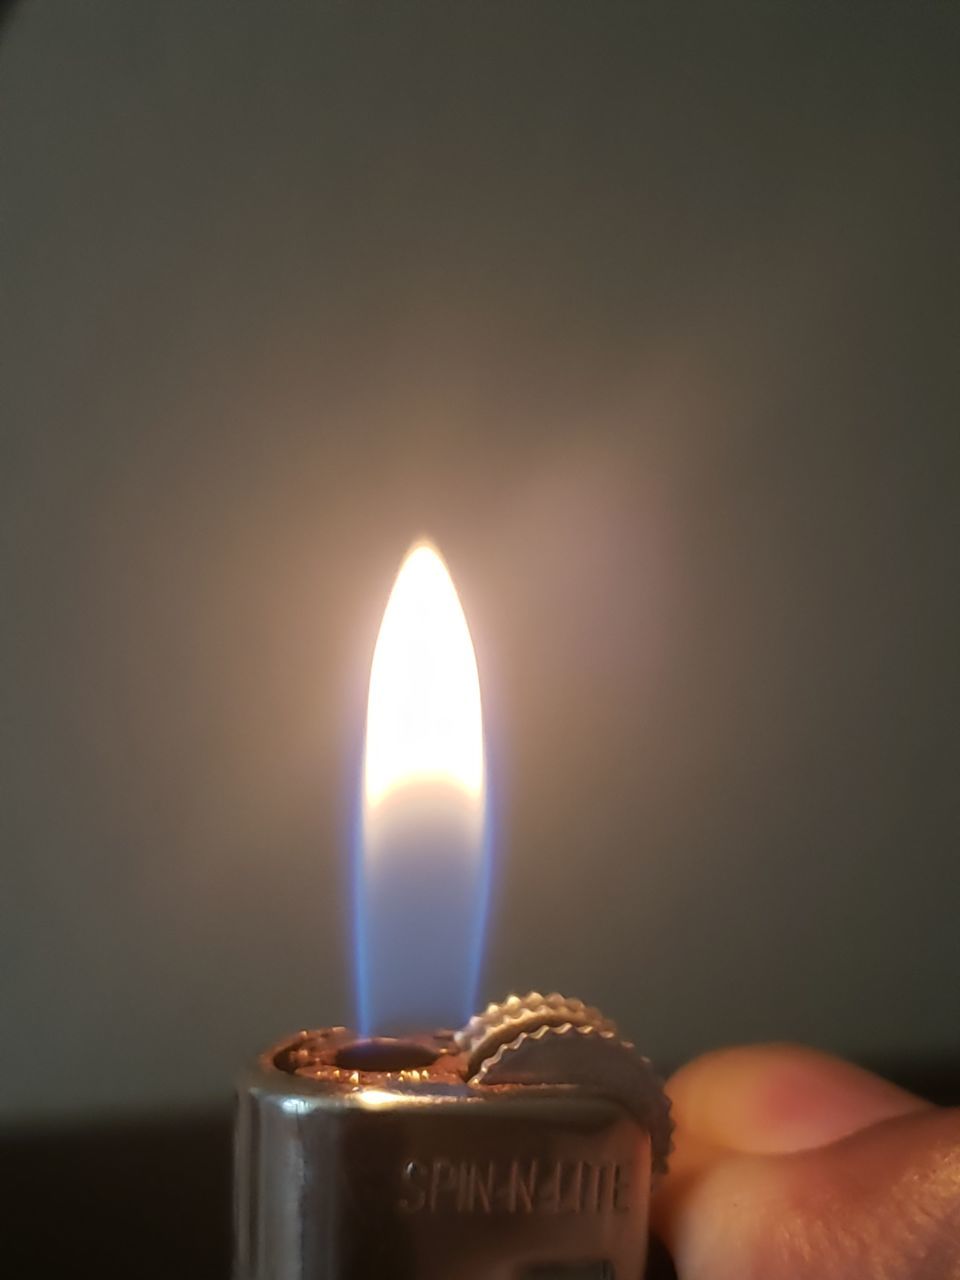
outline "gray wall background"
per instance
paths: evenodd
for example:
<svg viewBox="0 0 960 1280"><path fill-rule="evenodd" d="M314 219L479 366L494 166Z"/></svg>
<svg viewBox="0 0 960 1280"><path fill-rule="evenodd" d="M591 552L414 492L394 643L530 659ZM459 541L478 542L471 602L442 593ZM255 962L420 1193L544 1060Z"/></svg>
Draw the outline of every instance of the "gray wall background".
<svg viewBox="0 0 960 1280"><path fill-rule="evenodd" d="M428 531L447 553L479 650L500 832L486 993L534 985L578 992L608 1008L664 1064L730 1040L789 1036L873 1060L958 1053L957 664L958 12L953 5L482 4L399 6L51 0L15 8L0 47L0 417L2 440L0 1119L223 1099L240 1062L297 1025L349 1019L351 1004L345 839L369 656L395 566L411 538Z"/></svg>

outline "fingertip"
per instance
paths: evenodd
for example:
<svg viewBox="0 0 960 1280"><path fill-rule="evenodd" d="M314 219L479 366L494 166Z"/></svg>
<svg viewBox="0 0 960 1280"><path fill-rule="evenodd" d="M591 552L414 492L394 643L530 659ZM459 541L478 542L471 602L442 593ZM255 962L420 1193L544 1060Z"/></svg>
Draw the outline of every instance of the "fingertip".
<svg viewBox="0 0 960 1280"><path fill-rule="evenodd" d="M677 1125L677 1149L694 1138L697 1143L743 1152L780 1153L802 1150L830 1142L885 1119L923 1109L929 1104L895 1085L852 1064L809 1047L783 1043L714 1050L679 1069L667 1083Z"/></svg>
<svg viewBox="0 0 960 1280"><path fill-rule="evenodd" d="M753 1267L770 1217L776 1213L782 1190L782 1161L767 1157L714 1152L715 1159L706 1158L698 1165L691 1161L670 1175L656 1193L651 1208L651 1226L669 1251L679 1275L692 1280L725 1280L750 1275L763 1275L773 1280L773 1273Z"/></svg>
<svg viewBox="0 0 960 1280"><path fill-rule="evenodd" d="M696 1169L688 1167L674 1186L670 1177L654 1199L652 1221L685 1280L737 1280L744 1276L762 1276L766 1280L848 1280L852 1276L960 1276L960 1111L923 1106L910 1113L892 1116L820 1148L780 1155L715 1152Z"/></svg>

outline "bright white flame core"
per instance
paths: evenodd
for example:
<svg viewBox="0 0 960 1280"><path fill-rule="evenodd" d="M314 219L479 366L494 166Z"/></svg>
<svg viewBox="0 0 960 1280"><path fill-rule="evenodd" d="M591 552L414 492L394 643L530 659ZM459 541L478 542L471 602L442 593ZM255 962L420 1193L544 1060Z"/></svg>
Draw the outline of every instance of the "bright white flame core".
<svg viewBox="0 0 960 1280"><path fill-rule="evenodd" d="M484 760L479 679L473 646L464 612L448 569L437 551L425 542L413 546L402 565L385 610L372 661L367 714L364 766L364 805L368 816L392 793L412 785L445 783L476 799L478 811L483 804Z"/></svg>

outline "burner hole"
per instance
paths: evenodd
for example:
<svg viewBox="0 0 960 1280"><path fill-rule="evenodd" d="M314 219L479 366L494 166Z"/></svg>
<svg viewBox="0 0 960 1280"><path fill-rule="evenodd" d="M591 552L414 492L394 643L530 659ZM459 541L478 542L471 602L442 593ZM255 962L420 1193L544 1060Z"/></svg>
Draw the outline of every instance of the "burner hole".
<svg viewBox="0 0 960 1280"><path fill-rule="evenodd" d="M369 1072L397 1072L428 1067L434 1063L439 1055L436 1049L417 1042L384 1037L351 1042L337 1051L334 1061L337 1068Z"/></svg>

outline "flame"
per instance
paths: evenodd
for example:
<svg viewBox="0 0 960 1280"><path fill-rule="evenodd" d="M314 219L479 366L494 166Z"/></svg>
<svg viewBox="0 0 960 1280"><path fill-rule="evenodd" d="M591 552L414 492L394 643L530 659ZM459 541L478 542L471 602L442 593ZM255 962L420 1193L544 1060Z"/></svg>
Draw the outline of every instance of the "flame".
<svg viewBox="0 0 960 1280"><path fill-rule="evenodd" d="M486 906L489 863L487 841L485 760L478 669L468 625L455 587L443 559L431 544L415 544L404 559L386 607L372 659L367 712L355 894L359 1021L364 1034L395 1034L461 1024L469 1015L475 996Z"/></svg>
<svg viewBox="0 0 960 1280"><path fill-rule="evenodd" d="M391 793L403 787L433 782L451 784L481 802L484 782L483 739L479 680L474 650L466 618L449 571L436 549L424 541L413 546L402 564L384 613L372 662L368 702L364 770L364 801L368 811L380 805Z"/></svg>

